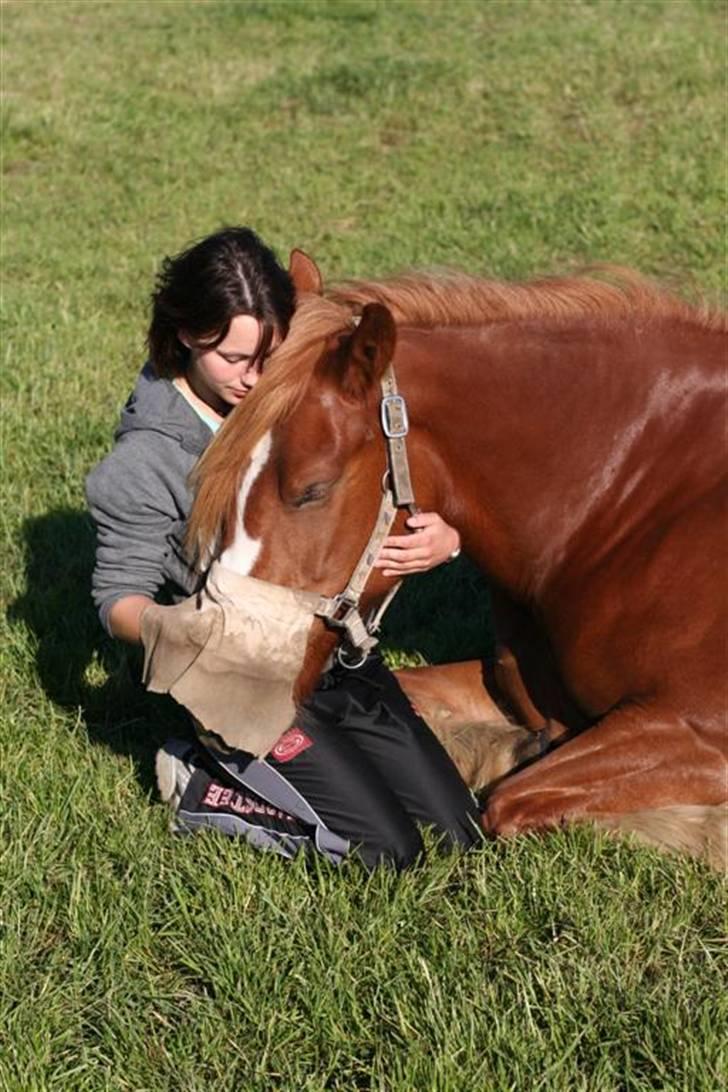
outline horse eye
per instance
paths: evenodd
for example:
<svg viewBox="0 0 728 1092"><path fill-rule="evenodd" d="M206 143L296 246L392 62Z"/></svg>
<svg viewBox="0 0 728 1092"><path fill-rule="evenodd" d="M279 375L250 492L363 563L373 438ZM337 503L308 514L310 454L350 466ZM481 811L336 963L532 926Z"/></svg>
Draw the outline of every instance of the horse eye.
<svg viewBox="0 0 728 1092"><path fill-rule="evenodd" d="M326 483L313 483L308 486L291 502L293 507L297 509L316 501L324 499L328 491L329 487Z"/></svg>

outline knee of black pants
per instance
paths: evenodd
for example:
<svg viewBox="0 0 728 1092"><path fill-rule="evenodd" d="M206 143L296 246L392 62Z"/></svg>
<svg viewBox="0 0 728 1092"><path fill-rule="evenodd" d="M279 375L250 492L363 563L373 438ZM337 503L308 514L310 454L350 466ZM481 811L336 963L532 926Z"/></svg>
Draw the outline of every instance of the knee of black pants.
<svg viewBox="0 0 728 1092"><path fill-rule="evenodd" d="M442 850L451 850L457 848L468 850L481 844L483 836L479 808L468 792L469 801L458 809L432 809L431 815L424 819L425 824L431 826Z"/></svg>
<svg viewBox="0 0 728 1092"><path fill-rule="evenodd" d="M357 853L364 865L370 870L383 864L393 868L398 872L405 870L420 861L424 855L424 846L422 838L415 824L406 817L398 824L383 824L357 845Z"/></svg>

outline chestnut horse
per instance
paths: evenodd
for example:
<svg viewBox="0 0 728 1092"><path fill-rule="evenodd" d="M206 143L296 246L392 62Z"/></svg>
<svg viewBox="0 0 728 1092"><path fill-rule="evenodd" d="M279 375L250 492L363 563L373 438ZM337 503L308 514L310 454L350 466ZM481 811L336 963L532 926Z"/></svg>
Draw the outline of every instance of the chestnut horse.
<svg viewBox="0 0 728 1092"><path fill-rule="evenodd" d="M440 514L460 532L464 549L491 582L500 643L495 677L521 722L552 741L545 756L501 780L487 799L482 821L487 832L506 834L587 819L618 827L628 814L655 815L657 824L697 825L725 802L727 794L726 713L726 330L726 317L675 299L628 270L512 285L455 274L350 282L323 296L315 265L299 254L292 265L300 300L290 331L255 390L229 419L201 461L189 534L197 549L240 571L269 582L331 595L344 588L376 520L387 460L379 421L380 377L391 362L409 411L408 451L417 505ZM310 691L337 638L318 620L313 628L296 695ZM392 584L375 569L365 587L364 608L377 605ZM400 514L393 533L402 533L405 515Z"/></svg>

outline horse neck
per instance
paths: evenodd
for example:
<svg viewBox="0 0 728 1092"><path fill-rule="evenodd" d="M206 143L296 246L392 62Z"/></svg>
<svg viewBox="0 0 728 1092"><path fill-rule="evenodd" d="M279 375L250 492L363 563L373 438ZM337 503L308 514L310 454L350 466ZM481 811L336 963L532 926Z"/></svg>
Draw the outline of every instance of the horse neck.
<svg viewBox="0 0 728 1092"><path fill-rule="evenodd" d="M424 332L401 330L395 361L400 386L407 398L414 430L418 437L420 463L431 469L422 474L431 495L417 501L437 510L460 531L465 550L489 575L518 598L536 601L560 565L568 560L571 541L599 506L615 472L615 452L629 453L619 439L635 427L653 376L647 362L635 350L633 336L597 334L584 323L560 329L501 323L485 328L445 328ZM630 373L630 384L615 382L615 368Z"/></svg>

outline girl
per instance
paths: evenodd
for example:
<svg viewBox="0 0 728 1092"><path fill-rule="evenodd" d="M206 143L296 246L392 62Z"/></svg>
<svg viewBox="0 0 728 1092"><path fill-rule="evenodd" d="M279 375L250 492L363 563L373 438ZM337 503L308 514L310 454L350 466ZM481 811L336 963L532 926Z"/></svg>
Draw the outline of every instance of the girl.
<svg viewBox="0 0 728 1092"><path fill-rule="evenodd" d="M267 246L248 227L222 229L163 264L153 296L148 340L149 358L123 411L113 450L87 477L87 498L98 532L92 590L102 624L113 637L139 643L141 614L156 597L164 595L176 601L196 592L200 578L184 558L183 537L192 499L187 483L191 469L229 411L253 389L269 352L286 336L295 305L294 283ZM374 654L358 671L331 670L301 710L295 726L285 733L263 762L242 751L223 754L201 745L171 739L156 756L160 795L175 811L174 829L181 832L207 826L244 837L251 843L292 857L300 847L315 848L337 863L352 850L370 868L383 861L404 869L422 854L421 823L434 827L445 844L469 847L479 839L479 815L474 801L443 748L413 709L380 658ZM388 538L378 562L391 575L428 570L459 551L459 535L433 512L410 518L410 526L420 534Z"/></svg>

